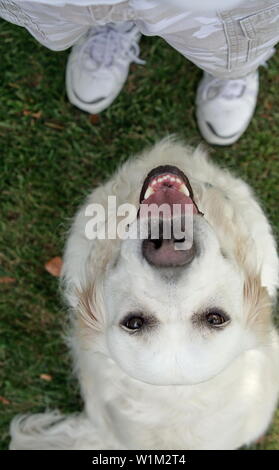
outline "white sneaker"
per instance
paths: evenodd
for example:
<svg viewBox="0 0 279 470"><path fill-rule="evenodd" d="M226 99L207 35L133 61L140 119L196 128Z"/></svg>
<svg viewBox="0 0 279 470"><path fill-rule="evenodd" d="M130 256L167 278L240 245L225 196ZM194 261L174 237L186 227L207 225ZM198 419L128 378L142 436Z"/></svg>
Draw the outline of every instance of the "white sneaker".
<svg viewBox="0 0 279 470"><path fill-rule="evenodd" d="M211 144L222 145L229 145L237 141L247 128L253 115L256 105L259 86L259 75L257 70L243 78L234 80L226 80L215 78L206 72L198 87L196 103L197 109L197 119L199 128L202 135L207 142Z"/></svg>
<svg viewBox="0 0 279 470"><path fill-rule="evenodd" d="M142 65L145 62L139 59L140 50L138 43L141 35L135 24L131 22L116 24L111 24L91 28L87 34L73 47L68 60L66 72L66 88L68 97L70 102L82 110L92 114L96 114L107 108L114 100L122 89L127 77L130 63L135 62Z"/></svg>

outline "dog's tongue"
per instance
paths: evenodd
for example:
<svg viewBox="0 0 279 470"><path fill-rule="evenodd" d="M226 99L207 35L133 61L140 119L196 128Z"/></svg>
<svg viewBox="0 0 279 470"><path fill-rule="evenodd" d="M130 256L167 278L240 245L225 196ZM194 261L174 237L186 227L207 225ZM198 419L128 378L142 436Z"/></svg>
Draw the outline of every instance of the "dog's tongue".
<svg viewBox="0 0 279 470"><path fill-rule="evenodd" d="M180 191L174 188L164 186L157 190L151 195L146 199L141 202L141 204L145 204L149 205L153 204L157 206L160 206L164 204L170 206L171 215L173 213L174 205L180 205L181 209L181 214L184 214L186 211L186 205L188 210L190 205L194 215L199 212L197 209L191 198Z"/></svg>

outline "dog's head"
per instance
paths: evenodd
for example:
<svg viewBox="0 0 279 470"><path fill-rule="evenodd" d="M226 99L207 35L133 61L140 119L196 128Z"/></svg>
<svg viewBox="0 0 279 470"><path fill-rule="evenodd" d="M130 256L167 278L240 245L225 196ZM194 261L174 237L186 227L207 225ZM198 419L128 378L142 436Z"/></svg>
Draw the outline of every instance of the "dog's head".
<svg viewBox="0 0 279 470"><path fill-rule="evenodd" d="M186 174L178 166L164 165L152 169L146 177L141 188L137 216L129 228L138 234L143 227L140 236L127 238L118 242L117 249L112 250L113 255L108 255L108 248L104 248L106 260L102 273L91 286L81 292L80 310L94 328L98 328L103 350L130 376L146 383L161 385L180 384L194 384L209 380L228 367L241 352L254 346L257 341L264 341L264 335L270 329L270 307L269 298L257 275L252 274L247 259L251 255L248 238L239 234L238 219L229 199L213 188L191 184ZM152 210L162 204L170 210L165 215ZM182 235L177 236L174 230L177 219L181 222ZM158 230L155 234L151 231L153 222ZM106 241L104 246L110 247L110 242ZM181 211L175 212L175 207L180 207Z"/></svg>

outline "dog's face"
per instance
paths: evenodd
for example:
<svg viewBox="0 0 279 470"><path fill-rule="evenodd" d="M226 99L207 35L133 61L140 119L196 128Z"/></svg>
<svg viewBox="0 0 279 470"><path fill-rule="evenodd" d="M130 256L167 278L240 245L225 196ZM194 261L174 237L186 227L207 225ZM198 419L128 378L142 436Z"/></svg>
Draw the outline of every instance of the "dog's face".
<svg viewBox="0 0 279 470"><path fill-rule="evenodd" d="M145 239L128 239L121 242L120 252L112 267L108 271L105 282L104 300L106 312L106 340L111 356L128 375L143 382L160 385L183 384L194 384L209 380L230 365L234 358L251 344L251 334L245 320L243 293L244 279L237 263L224 255L220 241L213 226L209 224L195 203L192 188L186 176L176 167L166 166L156 168L149 173L142 188L140 200L141 205L165 204L171 208L171 212L166 223L172 226L175 218L173 208L175 203L189 208L193 216L188 219L183 210L180 215L186 238L193 236L193 243L185 248L181 245L185 240L176 239L173 233L169 239L164 239L159 229L159 235L155 239L148 235ZM150 219L143 218L140 214L133 224L137 229L146 223L150 227Z"/></svg>

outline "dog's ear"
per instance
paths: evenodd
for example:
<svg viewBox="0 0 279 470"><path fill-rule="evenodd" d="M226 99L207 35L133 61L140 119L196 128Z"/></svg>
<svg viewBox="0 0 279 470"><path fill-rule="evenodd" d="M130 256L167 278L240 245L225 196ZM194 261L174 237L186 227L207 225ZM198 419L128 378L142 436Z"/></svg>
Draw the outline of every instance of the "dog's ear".
<svg viewBox="0 0 279 470"><path fill-rule="evenodd" d="M83 328L88 328L100 331L103 329L104 324L103 305L101 293L101 287L95 282L89 285L78 292L77 294L79 301L76 309L78 317L78 320Z"/></svg>
<svg viewBox="0 0 279 470"><path fill-rule="evenodd" d="M244 289L243 293L245 313L247 322L247 325L257 332L260 338L264 339L270 330L272 325L272 301L267 291L266 287L262 287L260 276L247 275L244 284Z"/></svg>

